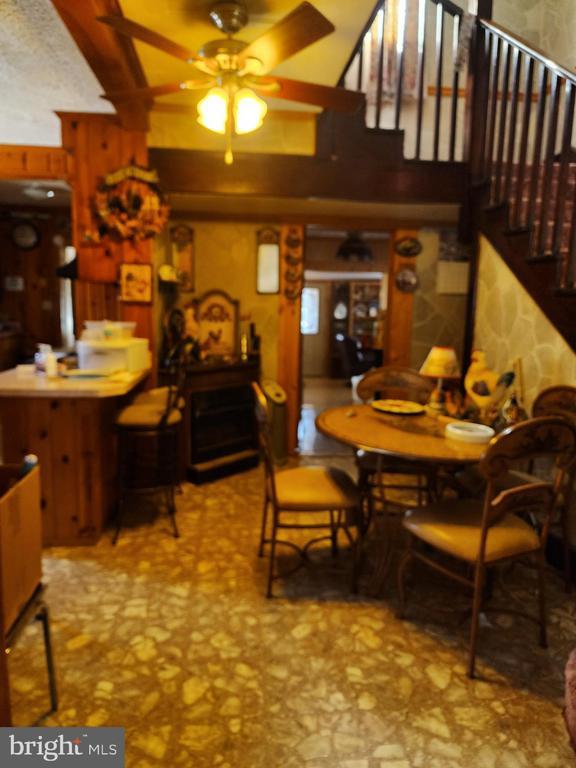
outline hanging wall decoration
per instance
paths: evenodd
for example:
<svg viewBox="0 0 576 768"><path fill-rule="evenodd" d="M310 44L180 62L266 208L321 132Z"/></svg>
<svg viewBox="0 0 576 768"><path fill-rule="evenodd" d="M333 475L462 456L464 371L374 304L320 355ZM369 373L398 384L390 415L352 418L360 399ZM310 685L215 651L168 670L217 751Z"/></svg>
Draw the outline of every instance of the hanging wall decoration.
<svg viewBox="0 0 576 768"><path fill-rule="evenodd" d="M283 267L283 293L286 298L291 301L295 301L299 299L302 291L304 275L303 243L299 228L297 227L290 227L281 245L284 264Z"/></svg>
<svg viewBox="0 0 576 768"><path fill-rule="evenodd" d="M105 176L103 182L96 192L94 204L97 223L97 232L87 233L87 238L96 242L107 236L120 240L142 240L153 237L161 232L167 223L169 215L169 207L164 201L158 186L158 176L155 170L131 164Z"/></svg>

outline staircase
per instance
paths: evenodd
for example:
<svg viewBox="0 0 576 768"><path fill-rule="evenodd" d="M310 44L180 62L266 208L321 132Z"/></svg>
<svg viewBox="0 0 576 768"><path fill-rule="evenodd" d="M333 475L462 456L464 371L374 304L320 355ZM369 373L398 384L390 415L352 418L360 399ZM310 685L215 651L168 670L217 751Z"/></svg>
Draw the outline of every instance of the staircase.
<svg viewBox="0 0 576 768"><path fill-rule="evenodd" d="M375 132L403 131L405 157L430 163L430 168L463 160L468 166L468 192L462 210L460 231L463 240L473 240L478 231L486 236L565 340L576 350L576 145L575 121L576 74L559 65L499 25L483 19L470 23L450 0L379 0L341 77L340 84L367 93L366 125ZM471 39L468 57L465 43L471 25ZM462 68L467 57L467 74Z"/></svg>

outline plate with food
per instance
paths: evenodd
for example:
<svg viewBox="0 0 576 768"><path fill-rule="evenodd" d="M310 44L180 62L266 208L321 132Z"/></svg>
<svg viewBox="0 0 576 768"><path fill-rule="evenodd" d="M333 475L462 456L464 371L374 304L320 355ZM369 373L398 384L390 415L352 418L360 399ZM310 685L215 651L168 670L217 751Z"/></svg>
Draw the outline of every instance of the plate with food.
<svg viewBox="0 0 576 768"><path fill-rule="evenodd" d="M379 412L394 415L420 415L425 413L425 408L422 404L412 401L392 399L380 399L372 401L371 405L373 409Z"/></svg>

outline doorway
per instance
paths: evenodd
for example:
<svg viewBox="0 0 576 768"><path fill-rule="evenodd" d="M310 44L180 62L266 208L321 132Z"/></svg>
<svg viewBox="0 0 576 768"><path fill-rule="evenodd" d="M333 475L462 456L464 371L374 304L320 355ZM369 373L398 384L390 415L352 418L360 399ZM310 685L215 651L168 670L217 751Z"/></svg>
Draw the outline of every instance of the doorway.
<svg viewBox="0 0 576 768"><path fill-rule="evenodd" d="M302 403L298 434L298 450L301 455L331 455L350 454L347 447L319 434L315 427L315 418L323 409L350 404L354 398L354 378L382 361L382 346L386 310L389 236L387 232L349 232L308 226L306 235L305 269L301 316L302 352Z"/></svg>
<svg viewBox="0 0 576 768"><path fill-rule="evenodd" d="M70 188L61 180L1 180L0 185L0 240L4 257L0 266L0 369L4 370L31 359L39 343L46 343L55 348L68 348L73 341L73 314L71 281L58 276L56 272L75 256L70 249Z"/></svg>

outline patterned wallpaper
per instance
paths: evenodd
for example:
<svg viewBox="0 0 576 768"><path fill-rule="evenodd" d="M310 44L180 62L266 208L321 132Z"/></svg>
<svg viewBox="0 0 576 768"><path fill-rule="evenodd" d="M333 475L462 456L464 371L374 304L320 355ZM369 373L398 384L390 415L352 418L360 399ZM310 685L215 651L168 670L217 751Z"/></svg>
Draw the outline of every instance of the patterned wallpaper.
<svg viewBox="0 0 576 768"><path fill-rule="evenodd" d="M466 295L439 294L436 289L437 268L440 246L440 234L438 230L421 229L418 236L423 246L423 250L417 258L416 263L420 284L414 295L412 346L411 351L411 366L419 369L432 345L454 346L461 364L466 305Z"/></svg>
<svg viewBox="0 0 576 768"><path fill-rule="evenodd" d="M525 384L525 405L530 408L535 395L544 388L558 384L576 384L576 355L557 332L486 239L481 237L477 305L475 322L474 345L486 351L489 367L500 372L510 370L515 359L521 357Z"/></svg>

